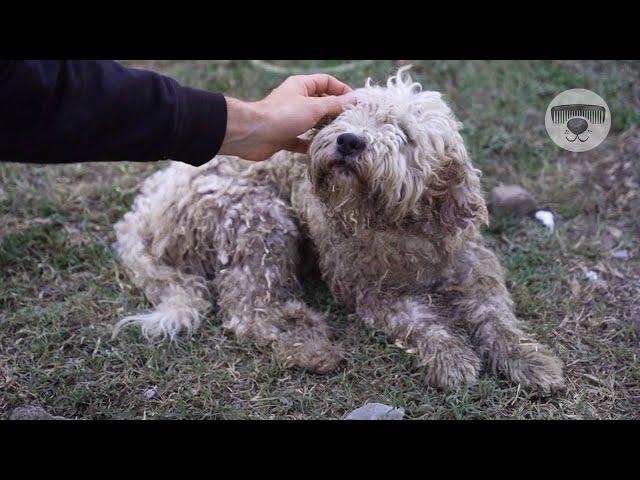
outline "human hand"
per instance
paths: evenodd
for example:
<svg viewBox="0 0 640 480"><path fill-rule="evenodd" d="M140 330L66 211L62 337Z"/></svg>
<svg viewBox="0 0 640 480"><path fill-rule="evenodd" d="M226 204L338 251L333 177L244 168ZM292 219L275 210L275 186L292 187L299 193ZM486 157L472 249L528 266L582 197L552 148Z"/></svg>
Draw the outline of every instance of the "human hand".
<svg viewBox="0 0 640 480"><path fill-rule="evenodd" d="M258 161L267 159L280 150L287 150L306 154L309 145L308 141L298 138L299 135L312 128L325 116L337 116L350 104L355 104L355 96L349 86L326 74L291 76L262 100L257 102L245 102L226 96L228 110L227 129L224 140L219 153L238 156L244 159Z"/></svg>

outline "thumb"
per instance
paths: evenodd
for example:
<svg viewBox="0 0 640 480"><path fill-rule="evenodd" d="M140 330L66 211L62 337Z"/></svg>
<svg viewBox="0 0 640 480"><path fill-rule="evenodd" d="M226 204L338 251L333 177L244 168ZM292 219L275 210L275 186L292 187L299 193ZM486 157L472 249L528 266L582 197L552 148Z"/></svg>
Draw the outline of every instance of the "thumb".
<svg viewBox="0 0 640 480"><path fill-rule="evenodd" d="M336 116L343 112L348 105L356 104L356 96L352 91L343 95L339 96L311 97L310 100L317 104L321 112L321 116Z"/></svg>

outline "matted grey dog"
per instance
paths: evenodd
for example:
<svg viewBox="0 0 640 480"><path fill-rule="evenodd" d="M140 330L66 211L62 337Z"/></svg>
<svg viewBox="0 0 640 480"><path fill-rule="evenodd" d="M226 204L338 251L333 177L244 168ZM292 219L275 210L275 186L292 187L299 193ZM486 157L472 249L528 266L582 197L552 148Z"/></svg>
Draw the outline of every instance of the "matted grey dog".
<svg viewBox="0 0 640 480"><path fill-rule="evenodd" d="M488 219L477 170L472 166L459 131L461 126L438 92L424 91L402 69L383 86L368 85L356 91L357 102L329 124L314 132L308 156L281 152L262 164L221 156L198 168L175 162L146 179L131 211L115 226L117 237L116 249L133 280L155 306L153 312L127 317L117 324L114 335L126 324L137 323L147 338L170 337L197 329L216 301L225 328L258 342L271 343L281 365L302 367L321 373L335 369L341 358L341 350L333 341L324 315L302 301L299 275L301 239L308 236L317 250L320 270L335 300L358 314L364 325L384 332L392 341L420 357L429 384L438 387L452 387L477 380L483 358L492 372L500 371L513 381L549 394L564 387L561 364L548 349L527 335L513 312L513 303L505 286L503 270L493 252L485 247L478 226Z"/></svg>

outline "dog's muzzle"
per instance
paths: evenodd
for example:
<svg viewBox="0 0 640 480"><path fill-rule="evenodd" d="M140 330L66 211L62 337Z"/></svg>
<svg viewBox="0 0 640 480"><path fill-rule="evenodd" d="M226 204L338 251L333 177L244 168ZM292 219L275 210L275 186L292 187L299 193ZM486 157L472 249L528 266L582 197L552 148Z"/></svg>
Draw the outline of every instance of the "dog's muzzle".
<svg viewBox="0 0 640 480"><path fill-rule="evenodd" d="M364 150L366 143L364 138L352 133L345 133L338 136L336 141L338 153L344 156L349 156L357 154Z"/></svg>
<svg viewBox="0 0 640 480"><path fill-rule="evenodd" d="M345 133L337 137L335 147L334 153L326 159L325 164L328 170L337 170L345 173L355 171L357 159L357 155L363 151L366 145L365 140L360 136L350 133Z"/></svg>

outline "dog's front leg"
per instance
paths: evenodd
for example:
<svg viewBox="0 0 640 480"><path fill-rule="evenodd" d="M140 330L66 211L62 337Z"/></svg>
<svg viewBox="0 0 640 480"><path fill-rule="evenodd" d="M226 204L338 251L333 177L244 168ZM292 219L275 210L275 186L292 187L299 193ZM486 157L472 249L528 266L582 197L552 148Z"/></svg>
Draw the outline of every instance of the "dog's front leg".
<svg viewBox="0 0 640 480"><path fill-rule="evenodd" d="M458 309L459 314L471 331L473 339L479 346L490 367L494 373L499 370L512 380L526 387L533 387L546 394L555 392L564 388L564 382L561 363L548 348L538 343L523 331L521 324L513 312L513 303L504 282L503 271L494 253L482 246L469 251L469 257L472 263L463 276L461 287L456 288L451 300Z"/></svg>
<svg viewBox="0 0 640 480"><path fill-rule="evenodd" d="M401 297L379 293L367 293L358 301L357 312L367 325L383 332L409 351L418 355L426 369L426 380L430 385L438 388L453 387L473 382L477 379L480 363L478 356L462 337L449 329L433 307L418 296L405 296Z"/></svg>

